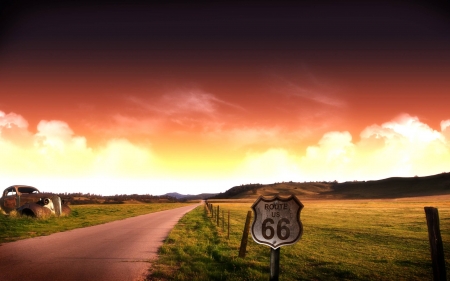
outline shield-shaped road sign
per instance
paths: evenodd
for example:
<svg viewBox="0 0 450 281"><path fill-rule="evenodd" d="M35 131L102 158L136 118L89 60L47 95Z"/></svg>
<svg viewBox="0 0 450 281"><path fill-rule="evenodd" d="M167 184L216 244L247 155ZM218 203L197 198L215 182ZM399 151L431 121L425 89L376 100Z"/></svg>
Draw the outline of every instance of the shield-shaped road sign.
<svg viewBox="0 0 450 281"><path fill-rule="evenodd" d="M278 196L266 198L262 196L258 198L252 206L254 213L254 219L251 230L252 236L255 242L269 246L275 249L281 246L290 245L295 243L301 238L303 231L303 227L300 218L300 213L304 205L293 195L286 198L282 198Z"/></svg>

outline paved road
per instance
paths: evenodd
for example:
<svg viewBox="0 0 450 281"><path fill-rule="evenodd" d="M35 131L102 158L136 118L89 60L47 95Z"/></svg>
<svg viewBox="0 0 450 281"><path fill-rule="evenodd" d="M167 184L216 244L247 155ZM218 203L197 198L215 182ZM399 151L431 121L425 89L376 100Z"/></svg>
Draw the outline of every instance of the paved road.
<svg viewBox="0 0 450 281"><path fill-rule="evenodd" d="M150 266L149 261L156 258L158 249L172 228L184 214L194 209L197 205L191 205L185 207L149 214L96 226L72 230L43 237L38 237L0 245L0 280L31 280L35 281L44 280L50 281L57 280L94 280L98 281L107 280L142 280L146 275Z"/></svg>

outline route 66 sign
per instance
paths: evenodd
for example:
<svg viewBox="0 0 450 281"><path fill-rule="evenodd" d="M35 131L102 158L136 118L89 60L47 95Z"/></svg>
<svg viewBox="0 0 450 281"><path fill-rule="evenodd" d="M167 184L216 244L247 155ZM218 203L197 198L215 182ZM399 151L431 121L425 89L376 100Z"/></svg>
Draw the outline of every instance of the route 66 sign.
<svg viewBox="0 0 450 281"><path fill-rule="evenodd" d="M268 198L261 196L254 203L251 208L253 209L254 215L254 219L251 230L254 241L260 244L267 245L275 249L279 248L280 246L291 245L295 243L301 238L303 231L303 227L300 218L300 213L304 205L293 195L286 198L282 198L278 196Z"/></svg>

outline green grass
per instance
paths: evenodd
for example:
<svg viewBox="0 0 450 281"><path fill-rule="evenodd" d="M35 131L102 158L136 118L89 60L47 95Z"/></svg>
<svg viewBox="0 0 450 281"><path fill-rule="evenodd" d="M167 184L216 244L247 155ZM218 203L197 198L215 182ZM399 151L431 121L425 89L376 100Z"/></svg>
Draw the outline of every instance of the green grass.
<svg viewBox="0 0 450 281"><path fill-rule="evenodd" d="M6 216L0 213L0 243L4 243L37 236L41 236L63 231L84 227L96 225L104 223L159 211L166 210L188 205L187 203L151 203L149 204L132 204L98 205L75 205L71 206L72 212L70 216L66 217L52 217L45 219L40 219L24 217L10 216Z"/></svg>
<svg viewBox="0 0 450 281"><path fill-rule="evenodd" d="M433 202L419 201L362 201L347 201L303 201L304 206L301 215L304 230L302 239L295 245L282 247L280 261L280 280L432 280L432 273L424 206L433 206L439 209L441 232L445 250L450 250L450 202L446 201ZM222 231L222 220L218 228L202 206L187 214L173 230L160 250L160 257L154 264L148 280L264 280L269 278L270 247L257 244L249 237L246 259L238 258L240 242L247 212L252 204L245 203L234 204L220 203L220 208L231 213L231 231L229 241L227 237L227 227ZM446 253L446 261L448 270L447 275L450 281L450 253Z"/></svg>

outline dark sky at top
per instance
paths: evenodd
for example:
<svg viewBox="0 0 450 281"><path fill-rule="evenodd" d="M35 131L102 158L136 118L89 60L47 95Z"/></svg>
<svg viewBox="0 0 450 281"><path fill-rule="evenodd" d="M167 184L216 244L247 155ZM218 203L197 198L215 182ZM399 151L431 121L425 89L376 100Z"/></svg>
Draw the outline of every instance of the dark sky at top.
<svg viewBox="0 0 450 281"><path fill-rule="evenodd" d="M217 3L199 2L173 2L157 4L149 4L143 1L106 2L90 1L4 1L2 5L1 20L1 51L9 50L22 51L44 56L50 51L53 55L96 56L101 51L112 56L131 50L136 52L152 50L185 50L200 54L206 50L233 51L235 55L246 55L249 50L270 52L288 50L375 50L436 49L448 48L450 40L450 32L448 14L443 4L427 4L419 2L376 1L317 2L313 1L299 2L221 2Z"/></svg>

